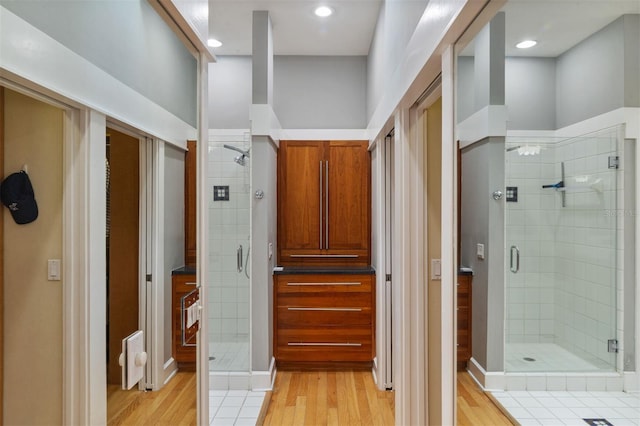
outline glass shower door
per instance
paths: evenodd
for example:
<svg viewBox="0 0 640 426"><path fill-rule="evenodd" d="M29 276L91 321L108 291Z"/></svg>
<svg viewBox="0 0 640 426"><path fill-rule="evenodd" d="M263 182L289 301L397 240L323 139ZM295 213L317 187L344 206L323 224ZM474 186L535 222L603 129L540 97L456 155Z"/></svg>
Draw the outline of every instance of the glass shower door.
<svg viewBox="0 0 640 426"><path fill-rule="evenodd" d="M209 287L209 360L210 372L248 372L250 368L250 248L250 187L251 177L250 138L248 134L218 136L209 141L209 171L208 184L210 232Z"/></svg>
<svg viewBox="0 0 640 426"><path fill-rule="evenodd" d="M620 168L616 168L618 157L617 130L612 129L570 139L506 138L506 216L506 280L505 372L579 372L616 371L616 353L610 350L616 336L617 240L618 184Z"/></svg>

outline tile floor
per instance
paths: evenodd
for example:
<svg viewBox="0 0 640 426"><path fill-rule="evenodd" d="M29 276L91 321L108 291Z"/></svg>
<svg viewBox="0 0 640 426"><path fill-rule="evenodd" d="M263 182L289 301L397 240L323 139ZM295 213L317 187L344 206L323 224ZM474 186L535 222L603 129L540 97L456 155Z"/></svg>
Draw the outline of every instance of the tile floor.
<svg viewBox="0 0 640 426"><path fill-rule="evenodd" d="M636 426L640 425L640 395L621 392L553 391L494 391L490 392L495 398L522 426L535 425L566 425L585 426L589 424L595 425ZM604 419L609 423L594 421L589 423L585 419Z"/></svg>
<svg viewBox="0 0 640 426"><path fill-rule="evenodd" d="M235 372L244 371L248 371L249 367L249 346L248 337L243 341L216 341L211 343L209 352L210 360L210 371L231 371Z"/></svg>
<svg viewBox="0 0 640 426"><path fill-rule="evenodd" d="M507 343L505 347L505 367L507 372L552 372L556 371L563 372L596 372L609 370L613 370L612 365L607 365L604 361L596 359L592 357L587 359L586 353L581 357L574 354L559 345L550 343ZM615 354L612 355L611 363L615 363Z"/></svg>
<svg viewBox="0 0 640 426"><path fill-rule="evenodd" d="M209 415L210 425L215 426L255 426L266 394L266 392L260 392L240 390L231 390L225 391L211 390L209 393Z"/></svg>

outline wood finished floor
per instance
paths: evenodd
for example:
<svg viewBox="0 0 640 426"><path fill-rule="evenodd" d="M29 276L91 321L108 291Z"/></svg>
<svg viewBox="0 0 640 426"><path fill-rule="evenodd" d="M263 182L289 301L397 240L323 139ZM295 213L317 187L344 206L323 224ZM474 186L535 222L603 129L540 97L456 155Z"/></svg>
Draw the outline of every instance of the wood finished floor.
<svg viewBox="0 0 640 426"><path fill-rule="evenodd" d="M457 426L489 426L516 425L517 423L511 421L498 407L487 394L475 382L467 372L457 372Z"/></svg>
<svg viewBox="0 0 640 426"><path fill-rule="evenodd" d="M278 371L269 406L262 424L274 426L287 425L394 425L394 392L379 391L376 387L370 372L358 371L314 371L308 372ZM117 386L108 386L108 425L196 425L196 373L179 373L159 392L123 391ZM457 426L489 426L514 425L479 387L467 373L457 373Z"/></svg>
<svg viewBox="0 0 640 426"><path fill-rule="evenodd" d="M127 391L120 390L120 386L109 385L107 392L107 413L108 425L195 425L197 417L196 373L179 372L168 384L159 391L153 392L145 392L134 389Z"/></svg>
<svg viewBox="0 0 640 426"><path fill-rule="evenodd" d="M294 425L394 425L394 393L381 391L376 388L370 371L278 371L270 402L263 425L267 426Z"/></svg>

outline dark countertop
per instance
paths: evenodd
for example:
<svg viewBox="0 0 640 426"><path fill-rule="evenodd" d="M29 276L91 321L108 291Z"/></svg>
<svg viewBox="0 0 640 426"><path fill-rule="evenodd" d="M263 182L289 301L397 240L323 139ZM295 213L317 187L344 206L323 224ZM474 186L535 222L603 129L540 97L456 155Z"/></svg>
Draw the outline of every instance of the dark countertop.
<svg viewBox="0 0 640 426"><path fill-rule="evenodd" d="M375 274L375 269L371 266L333 266L329 267L327 266L323 267L319 266L287 266L283 267L275 267L273 271L274 275L303 274L371 274Z"/></svg>
<svg viewBox="0 0 640 426"><path fill-rule="evenodd" d="M196 273L196 268L191 266L182 266L182 267L172 270L172 275L195 275Z"/></svg>

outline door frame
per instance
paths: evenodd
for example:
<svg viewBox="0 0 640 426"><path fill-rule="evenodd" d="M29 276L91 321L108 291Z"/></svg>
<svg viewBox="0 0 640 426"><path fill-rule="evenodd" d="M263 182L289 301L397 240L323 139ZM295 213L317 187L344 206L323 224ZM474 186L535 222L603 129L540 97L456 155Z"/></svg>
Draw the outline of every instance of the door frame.
<svg viewBox="0 0 640 426"><path fill-rule="evenodd" d="M164 360L164 329L167 325L164 316L164 293L162 289L165 283L163 279L164 239L164 194L160 189L160 182L164 182L164 141L148 137L141 132L107 118L107 127L132 137L138 140L139 150L139 234L138 242L139 256L138 268L139 310L138 328L145 333L145 350L148 354L144 377L137 386L141 390L159 390L175 372L175 361L166 366ZM150 274L152 280L147 280Z"/></svg>

